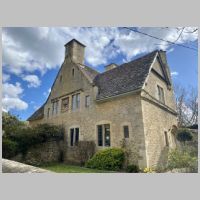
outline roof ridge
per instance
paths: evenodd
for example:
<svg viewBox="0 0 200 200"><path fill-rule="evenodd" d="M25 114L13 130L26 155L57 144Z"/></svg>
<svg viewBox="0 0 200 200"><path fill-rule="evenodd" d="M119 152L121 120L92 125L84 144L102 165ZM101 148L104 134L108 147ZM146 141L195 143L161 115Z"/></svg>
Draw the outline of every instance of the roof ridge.
<svg viewBox="0 0 200 200"><path fill-rule="evenodd" d="M139 57L126 63L121 63L123 64L118 65L118 67L111 69L107 71L105 71L101 73L97 74L100 75L101 75L111 71L113 71L124 65L129 64L129 63L137 61L144 58L145 57L149 56L151 54L159 52L159 50L155 50L149 53Z"/></svg>

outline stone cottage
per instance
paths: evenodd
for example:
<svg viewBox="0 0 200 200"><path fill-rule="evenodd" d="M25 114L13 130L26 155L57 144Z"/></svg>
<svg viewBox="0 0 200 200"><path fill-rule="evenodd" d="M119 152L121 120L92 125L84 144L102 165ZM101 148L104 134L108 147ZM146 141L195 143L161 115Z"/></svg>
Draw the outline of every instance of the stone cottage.
<svg viewBox="0 0 200 200"><path fill-rule="evenodd" d="M125 142L130 151L130 163L136 163L141 167L148 167L155 166L162 163L162 159L167 149L174 148L176 144L174 133L177 123L177 116L171 77L169 66L168 66L165 52L160 50L154 51L146 55L127 63L121 65L111 64L105 67L105 71L100 73L89 67L84 64L84 57L85 45L74 39L65 45L65 59L56 77L47 100L28 120L31 126L42 123L50 123L65 126L65 145L69 147L68 152L74 148L77 141L86 140L95 142L97 150L109 147L121 147L122 143Z"/></svg>

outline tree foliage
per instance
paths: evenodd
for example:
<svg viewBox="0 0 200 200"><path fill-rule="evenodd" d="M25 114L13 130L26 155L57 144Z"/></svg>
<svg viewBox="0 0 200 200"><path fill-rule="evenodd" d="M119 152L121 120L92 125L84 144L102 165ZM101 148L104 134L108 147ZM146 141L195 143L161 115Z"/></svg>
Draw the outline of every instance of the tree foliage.
<svg viewBox="0 0 200 200"><path fill-rule="evenodd" d="M179 85L175 85L176 104L176 105L178 116L179 127L184 127L193 125L198 123L198 94L196 89L194 88L183 88L183 87Z"/></svg>
<svg viewBox="0 0 200 200"><path fill-rule="evenodd" d="M178 141L183 142L185 144L186 141L191 141L193 137L191 133L188 129L179 129L177 132L177 136L176 136Z"/></svg>

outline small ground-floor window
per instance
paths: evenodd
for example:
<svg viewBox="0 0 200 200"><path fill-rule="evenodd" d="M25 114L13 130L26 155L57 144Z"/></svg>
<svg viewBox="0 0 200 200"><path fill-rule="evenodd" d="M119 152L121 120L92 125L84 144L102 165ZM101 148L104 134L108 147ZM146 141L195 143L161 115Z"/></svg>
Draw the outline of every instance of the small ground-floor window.
<svg viewBox="0 0 200 200"><path fill-rule="evenodd" d="M110 124L102 124L104 125L99 125L97 126L98 142L98 146L110 146Z"/></svg>
<svg viewBox="0 0 200 200"><path fill-rule="evenodd" d="M70 146L73 146L77 144L79 140L79 128L71 128L70 131Z"/></svg>
<svg viewBox="0 0 200 200"><path fill-rule="evenodd" d="M127 126L123 126L124 132L124 138L129 138L129 127Z"/></svg>
<svg viewBox="0 0 200 200"><path fill-rule="evenodd" d="M164 133L165 141L165 145L168 146L169 146L169 144L168 135L166 131Z"/></svg>

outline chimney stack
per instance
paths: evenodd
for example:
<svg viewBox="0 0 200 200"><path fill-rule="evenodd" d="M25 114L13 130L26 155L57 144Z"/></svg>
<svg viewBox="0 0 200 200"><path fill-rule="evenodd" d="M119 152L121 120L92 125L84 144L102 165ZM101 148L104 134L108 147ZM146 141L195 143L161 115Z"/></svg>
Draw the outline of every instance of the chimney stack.
<svg viewBox="0 0 200 200"><path fill-rule="evenodd" d="M68 57L70 57L73 62L76 63L84 64L84 59L85 45L84 45L75 39L72 39L72 40L65 44L65 58Z"/></svg>
<svg viewBox="0 0 200 200"><path fill-rule="evenodd" d="M107 71L108 71L117 67L118 67L118 65L113 63L110 64L104 67L106 72Z"/></svg>

